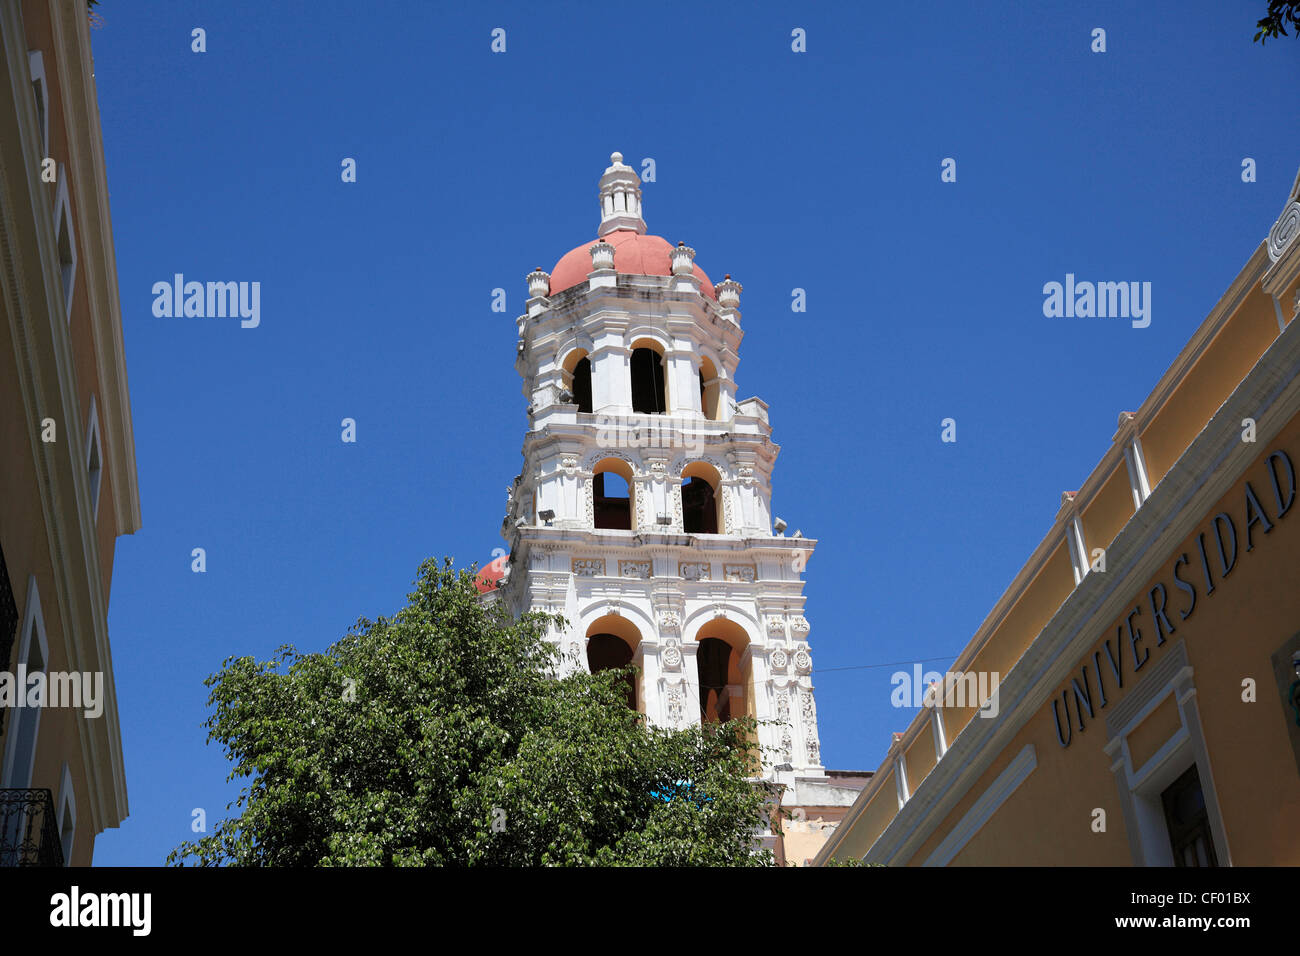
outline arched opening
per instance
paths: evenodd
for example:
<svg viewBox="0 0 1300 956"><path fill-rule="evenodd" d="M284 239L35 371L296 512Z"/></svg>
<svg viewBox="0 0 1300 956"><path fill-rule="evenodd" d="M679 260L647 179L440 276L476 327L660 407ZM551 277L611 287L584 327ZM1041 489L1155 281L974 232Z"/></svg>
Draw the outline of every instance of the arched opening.
<svg viewBox="0 0 1300 956"><path fill-rule="evenodd" d="M620 669L628 667L632 660L632 649L620 638L614 635L602 633L593 635L588 639L587 653L589 670L593 673L611 669ZM626 678L626 698L629 709L636 710L636 690L632 675L628 674Z"/></svg>
<svg viewBox="0 0 1300 956"><path fill-rule="evenodd" d="M731 697L728 685L732 650L728 644L718 638L706 638L700 641L697 657L701 705L701 722L706 723L720 723L731 719Z"/></svg>
<svg viewBox="0 0 1300 956"><path fill-rule="evenodd" d="M661 347L656 343L646 340L634 344L630 361L633 411L640 413L656 414L665 412L667 407L665 365Z"/></svg>
<svg viewBox="0 0 1300 956"><path fill-rule="evenodd" d="M564 373L564 384L573 397L572 402L578 406L578 412L592 413L592 387L590 359L585 351L580 349L572 352L567 356L563 367Z"/></svg>
<svg viewBox="0 0 1300 956"><path fill-rule="evenodd" d="M632 530L631 470L627 463L617 459L606 459L595 466L593 481L593 511L594 527L598 529Z"/></svg>
<svg viewBox="0 0 1300 956"><path fill-rule="evenodd" d="M704 462L693 462L683 470L681 491L684 529L686 533L703 534L718 534L722 525L720 514L720 477L716 469Z"/></svg>
<svg viewBox="0 0 1300 956"><path fill-rule="evenodd" d="M749 643L744 628L724 618L718 618L706 624L697 635L698 647L696 656L699 688L700 718L703 724L720 723L750 714L751 706L748 696L748 657L742 653Z"/></svg>
<svg viewBox="0 0 1300 956"><path fill-rule="evenodd" d="M719 420L719 406L720 384L716 368L709 358L703 357L700 364L699 381L701 400L701 407L704 417L709 420Z"/></svg>
<svg viewBox="0 0 1300 956"><path fill-rule="evenodd" d="M592 623L587 630L587 661L590 672L594 674L605 670L626 668L633 663L640 640L640 634L634 625L624 617L610 614L602 617ZM640 711L639 689L635 674L629 673L624 676L626 684L626 700L630 710Z"/></svg>

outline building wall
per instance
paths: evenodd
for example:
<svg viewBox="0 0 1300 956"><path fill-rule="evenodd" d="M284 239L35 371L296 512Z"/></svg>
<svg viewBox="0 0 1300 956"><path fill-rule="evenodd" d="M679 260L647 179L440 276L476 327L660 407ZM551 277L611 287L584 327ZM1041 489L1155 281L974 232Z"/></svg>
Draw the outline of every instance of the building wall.
<svg viewBox="0 0 1300 956"><path fill-rule="evenodd" d="M1184 643L1193 671L1205 741L1234 865L1300 865L1300 843L1291 831L1300 814L1300 779L1285 728L1286 714L1272 682L1270 657L1280 644L1300 629L1300 588L1295 587L1295 569L1300 550L1300 501L1278 521L1264 458L1281 447L1300 463L1300 418L1296 418L1258 456L1243 478L1221 499L1148 582L1133 591L1134 603L1144 607L1138 653L1150 652L1136 678L1126 670L1123 690L1114 688L1104 645L1131 655L1127 634L1118 642L1115 633L1127 623L1121 616L1098 631L1102 636L1073 671L1099 654L1108 709L1120 703L1174 646ZM910 861L923 863L1017 753L1029 744L1035 747L1037 766L953 860L954 865L1129 865L1132 860L1107 744L1103 710L1094 699L1096 719L1084 718L1084 732L1074 723L1069 747L1060 746L1050 702L1027 723ZM1214 573L1215 591L1207 595L1200 569L1197 541L1219 511L1232 515L1240 538L1236 565L1225 579ZM1169 736L1170 709L1160 707L1129 738L1136 766ZM1252 551L1245 552L1243 506L1245 482L1250 481L1274 524L1270 533L1254 527ZM1148 605L1149 590L1162 582L1172 591L1168 605L1175 632L1158 644ZM1174 563L1185 553L1194 563L1181 565L1179 574L1198 588L1195 607L1186 621L1179 614L1191 604L1184 592L1172 589ZM1242 702L1242 679L1255 677L1258 697L1254 703ZM1107 832L1093 832L1093 809L1106 810ZM1054 699L1071 690L1068 682L1055 690ZM1218 555L1211 549L1212 573Z"/></svg>
<svg viewBox="0 0 1300 956"><path fill-rule="evenodd" d="M107 608L116 538L139 528L139 508L106 185L85 4L76 0L23 0L0 9L0 212L0 364L0 538L20 620L11 655L0 667L13 672L35 586L48 644L47 671L102 673L101 716L88 719L82 709L46 707L41 710L30 787L50 789L58 806L66 780L74 793L75 838L68 864L89 865L97 832L120 823L127 810L115 690L107 637ZM75 265L71 296L65 297L57 248L60 197L66 197ZM40 51L49 147L42 145L28 52ZM101 465L97 509L92 498L86 446L92 418L97 422ZM8 747L16 711L7 712L0 751ZM42 441L44 418L55 420L56 441ZM41 178L47 157L55 162L54 182Z"/></svg>

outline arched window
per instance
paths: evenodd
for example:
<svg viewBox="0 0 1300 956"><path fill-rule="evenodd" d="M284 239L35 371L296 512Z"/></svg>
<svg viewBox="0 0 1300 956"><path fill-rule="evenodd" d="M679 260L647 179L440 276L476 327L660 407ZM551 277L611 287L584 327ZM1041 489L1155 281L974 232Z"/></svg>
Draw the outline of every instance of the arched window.
<svg viewBox="0 0 1300 956"><path fill-rule="evenodd" d="M640 641L640 634L634 625L625 618L618 615L605 615L592 623L587 630L587 661L590 672L594 674L605 670L627 668L632 664ZM626 676L626 697L629 709L639 711L638 681L635 674L629 672Z"/></svg>
<svg viewBox="0 0 1300 956"><path fill-rule="evenodd" d="M664 359L657 343L642 342L633 347L631 358L632 403L634 412L654 414L665 412L667 407L666 398Z"/></svg>
<svg viewBox="0 0 1300 956"><path fill-rule="evenodd" d="M697 653L698 674L700 691L701 723L720 723L731 719L730 706L731 700L729 675L732 649L726 642L716 638L706 638L701 641Z"/></svg>
<svg viewBox="0 0 1300 956"><path fill-rule="evenodd" d="M586 351L578 349L567 355L563 368L564 374L564 383L572 395L572 402L578 405L578 412L591 413L593 409L592 394L591 363Z"/></svg>
<svg viewBox="0 0 1300 956"><path fill-rule="evenodd" d="M15 710L10 716L11 722L5 735L6 749L1 786L8 788L25 789L31 786L31 777L34 765L41 712L40 707L25 707ZM27 604L17 657L17 665L29 675L46 671L48 664L48 645L35 576L29 580Z"/></svg>
<svg viewBox="0 0 1300 956"><path fill-rule="evenodd" d="M701 400L701 407L704 417L709 420L719 420L719 405L720 385L716 368L709 358L703 357L701 361L699 377Z"/></svg>
<svg viewBox="0 0 1300 956"><path fill-rule="evenodd" d="M697 534L718 534L721 528L719 500L720 477L716 469L704 462L693 462L683 470L682 497L682 511L685 532Z"/></svg>
<svg viewBox="0 0 1300 956"><path fill-rule="evenodd" d="M611 669L621 669L630 666L633 654L632 649L620 638L612 634L600 633L591 636L588 640L587 653L589 670L593 673ZM629 709L636 710L636 689L633 677L630 673L626 675L626 698Z"/></svg>
<svg viewBox="0 0 1300 956"><path fill-rule="evenodd" d="M747 655L742 653L748 644L748 638L742 626L720 617L707 623L698 634L697 665L701 722L705 724L718 723L744 716L749 712Z"/></svg>
<svg viewBox="0 0 1300 956"><path fill-rule="evenodd" d="M576 365L573 377L572 393L579 412L592 413L592 388L590 360L584 356Z"/></svg>
<svg viewBox="0 0 1300 956"><path fill-rule="evenodd" d="M595 466L593 481L593 509L594 527L599 529L632 530L631 470L627 463L617 459L606 459Z"/></svg>

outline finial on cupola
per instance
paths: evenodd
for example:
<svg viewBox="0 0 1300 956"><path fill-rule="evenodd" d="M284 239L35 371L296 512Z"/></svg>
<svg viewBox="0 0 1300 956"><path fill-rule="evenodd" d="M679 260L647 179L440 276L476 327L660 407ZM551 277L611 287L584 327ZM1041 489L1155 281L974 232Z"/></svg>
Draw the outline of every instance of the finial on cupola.
<svg viewBox="0 0 1300 956"><path fill-rule="evenodd" d="M639 234L646 234L646 225L642 216L640 178L633 168L623 163L623 155L617 151L611 154L611 164L605 171L599 182L599 195L602 216L597 236L601 237L618 230L631 230Z"/></svg>
<svg viewBox="0 0 1300 956"><path fill-rule="evenodd" d="M723 281L715 285L715 293L719 306L725 311L735 310L739 308L740 294L744 288L732 278L728 272L725 276Z"/></svg>
<svg viewBox="0 0 1300 956"><path fill-rule="evenodd" d="M538 265L535 270L526 276L530 297L546 297L549 293L550 274L546 272Z"/></svg>
<svg viewBox="0 0 1300 956"><path fill-rule="evenodd" d="M672 273L676 275L690 275L693 271L693 262L695 255L695 249L686 246L684 242L679 242L675 248L671 250L670 254Z"/></svg>

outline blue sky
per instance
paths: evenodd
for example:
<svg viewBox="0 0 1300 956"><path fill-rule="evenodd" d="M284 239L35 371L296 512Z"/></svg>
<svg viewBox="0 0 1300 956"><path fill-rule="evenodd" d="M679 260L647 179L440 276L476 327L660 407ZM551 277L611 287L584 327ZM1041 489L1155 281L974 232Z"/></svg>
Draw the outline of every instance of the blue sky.
<svg viewBox="0 0 1300 956"><path fill-rule="evenodd" d="M222 750L205 744L206 678L229 655L269 656L282 641L321 651L358 619L395 611L423 557L451 554L460 565L490 560L527 421L513 354L527 272L595 236L596 182L613 150L656 161L657 180L643 187L649 232L690 244L714 281L729 271L744 285L739 395L768 401L779 455L773 510L820 543L806 576L823 758L829 768L874 769L912 714L890 706L890 668L832 669L956 655L1052 523L1062 490L1077 488L1108 448L1119 410L1136 408L1269 230L1300 165L1293 95L1300 77L1300 39L1251 43L1260 2L969 4L909 4L727 5L171 2L104 1L94 42L136 443L143 528L118 542L109 615L131 815L97 840L96 864L154 865L190 834L191 810L205 808L210 829L234 795ZM1152 282L1152 322L1044 317L1042 286L1070 272L1082 279ZM260 281L262 320L155 318L151 286L180 272L197 281ZM343 417L358 421L357 444L339 441ZM940 443L940 421L957 419L958 442ZM358 182L341 183L342 158L357 159ZM957 159L957 183L940 183L943 158ZM192 28L206 29L207 53L190 52ZM493 288L508 290L507 313L490 311ZM190 572L194 547L207 549L207 573ZM1107 52L1089 52L1094 27L1106 29ZM807 313L790 311L793 288L807 290ZM1242 158L1257 161L1257 183L1241 182ZM807 53L791 52L793 28L807 31ZM506 53L489 51L495 27L506 29Z"/></svg>

